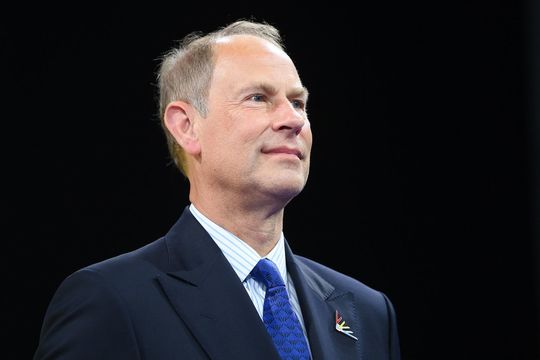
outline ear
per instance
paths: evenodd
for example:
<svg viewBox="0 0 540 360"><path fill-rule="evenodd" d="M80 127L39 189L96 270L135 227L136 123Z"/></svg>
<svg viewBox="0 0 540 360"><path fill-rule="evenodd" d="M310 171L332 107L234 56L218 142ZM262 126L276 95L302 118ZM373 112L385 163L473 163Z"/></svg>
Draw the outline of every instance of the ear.
<svg viewBox="0 0 540 360"><path fill-rule="evenodd" d="M200 153L200 144L195 129L194 124L197 114L196 110L188 103L181 101L174 101L169 104L165 110L164 117L164 121L165 125L177 142L183 149L187 153L191 155L196 155Z"/></svg>

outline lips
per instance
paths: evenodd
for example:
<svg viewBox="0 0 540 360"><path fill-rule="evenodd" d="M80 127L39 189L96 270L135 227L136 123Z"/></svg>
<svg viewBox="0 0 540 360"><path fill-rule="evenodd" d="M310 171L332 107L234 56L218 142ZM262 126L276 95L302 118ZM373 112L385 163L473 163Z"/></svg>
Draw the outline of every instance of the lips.
<svg viewBox="0 0 540 360"><path fill-rule="evenodd" d="M298 157L301 161L304 157L302 151L297 148L289 147L281 146L283 147L277 147L265 149L262 150L263 153L268 154L285 154L294 155Z"/></svg>

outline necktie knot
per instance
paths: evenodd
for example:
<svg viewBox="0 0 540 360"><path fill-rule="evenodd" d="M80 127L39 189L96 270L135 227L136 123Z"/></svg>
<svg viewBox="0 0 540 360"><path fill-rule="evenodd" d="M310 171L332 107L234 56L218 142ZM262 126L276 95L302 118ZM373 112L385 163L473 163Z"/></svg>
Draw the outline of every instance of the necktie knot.
<svg viewBox="0 0 540 360"><path fill-rule="evenodd" d="M257 264L252 271L251 274L255 280L261 282L266 286L267 290L280 286L285 286L284 282L282 278L276 265L269 259L263 258Z"/></svg>

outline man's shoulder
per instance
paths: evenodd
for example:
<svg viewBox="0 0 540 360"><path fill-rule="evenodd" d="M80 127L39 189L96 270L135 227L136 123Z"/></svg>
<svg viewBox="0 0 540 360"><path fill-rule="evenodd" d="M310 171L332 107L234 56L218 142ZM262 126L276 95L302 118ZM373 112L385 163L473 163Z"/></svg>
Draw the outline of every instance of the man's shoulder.
<svg viewBox="0 0 540 360"><path fill-rule="evenodd" d="M120 282L129 278L138 278L143 279L160 273L166 270L168 262L168 252L165 240L163 237L144 246L129 252L124 253L84 267L75 272L72 276L80 273L93 273L107 279Z"/></svg>
<svg viewBox="0 0 540 360"><path fill-rule="evenodd" d="M380 302L382 293L361 281L351 276L313 260L296 254L295 257L300 266L304 269L304 272L310 272L320 277L333 286L341 290L348 291L361 296L363 298L372 298Z"/></svg>

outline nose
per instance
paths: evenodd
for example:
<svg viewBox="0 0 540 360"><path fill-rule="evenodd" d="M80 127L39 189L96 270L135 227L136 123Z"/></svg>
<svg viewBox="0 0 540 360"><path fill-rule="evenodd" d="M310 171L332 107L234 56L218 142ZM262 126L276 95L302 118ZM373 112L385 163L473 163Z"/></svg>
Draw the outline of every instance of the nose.
<svg viewBox="0 0 540 360"><path fill-rule="evenodd" d="M297 135L301 132L302 128L305 126L307 119L304 109L296 108L288 99L282 102L278 108L276 112L276 117L272 125L274 131L286 131L288 130Z"/></svg>

